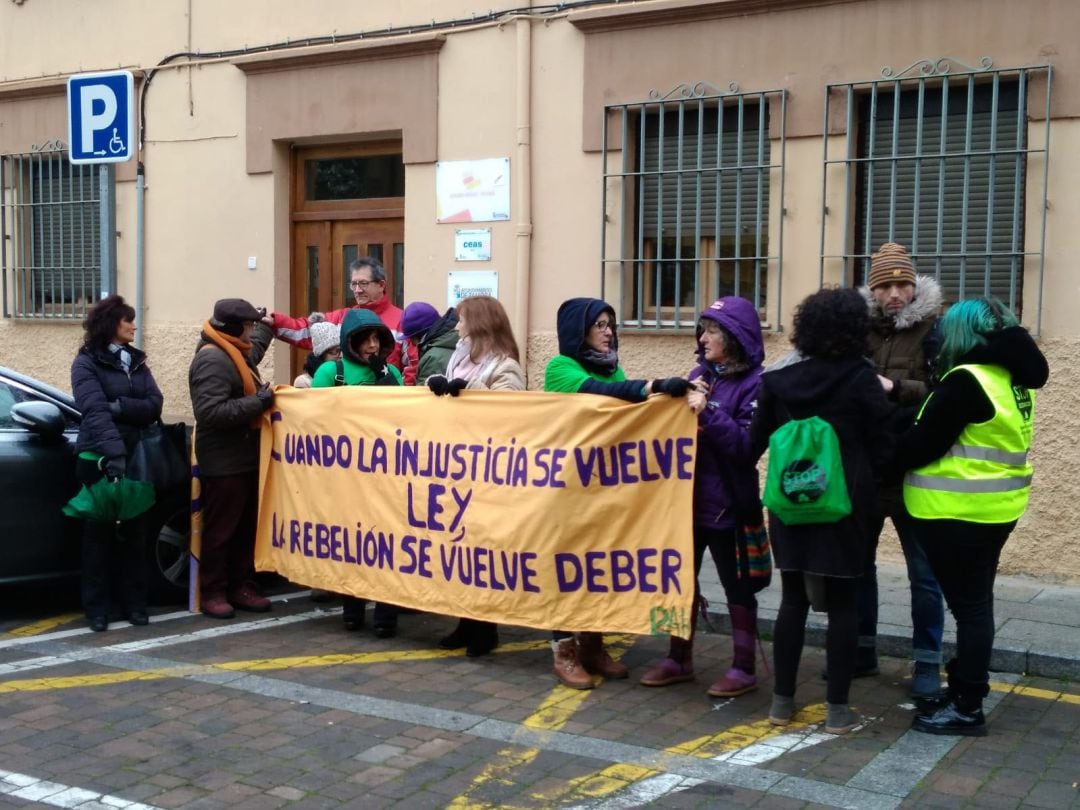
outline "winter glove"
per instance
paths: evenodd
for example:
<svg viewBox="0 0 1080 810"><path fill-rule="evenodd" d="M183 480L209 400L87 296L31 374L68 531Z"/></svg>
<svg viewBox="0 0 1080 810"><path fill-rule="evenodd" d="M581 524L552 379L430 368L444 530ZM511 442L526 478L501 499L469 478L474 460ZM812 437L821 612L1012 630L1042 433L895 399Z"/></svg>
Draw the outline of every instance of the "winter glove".
<svg viewBox="0 0 1080 810"><path fill-rule="evenodd" d="M669 377L671 378L653 380L652 389L653 393L660 393L667 394L673 397L683 397L691 386L691 383L686 379L678 377Z"/></svg>
<svg viewBox="0 0 1080 810"><path fill-rule="evenodd" d="M272 407L274 395L272 390L268 384L264 384L257 391L255 395L260 401L262 408L264 411Z"/></svg>
<svg viewBox="0 0 1080 810"><path fill-rule="evenodd" d="M427 379L427 386L431 392L437 396L442 396L448 394L449 382L445 376L441 375L433 375Z"/></svg>
<svg viewBox="0 0 1080 810"><path fill-rule="evenodd" d="M103 471L107 479L111 482L116 481L124 477L126 470L126 458L122 457L103 458L99 460L98 465Z"/></svg>
<svg viewBox="0 0 1080 810"><path fill-rule="evenodd" d="M108 408L110 413L113 417L117 417L121 415L122 410L121 405L119 401L113 401L108 404Z"/></svg>
<svg viewBox="0 0 1080 810"><path fill-rule="evenodd" d="M447 393L453 397L457 397L461 391L467 387L468 383L466 380L459 378L451 379L447 384Z"/></svg>
<svg viewBox="0 0 1080 810"><path fill-rule="evenodd" d="M385 373L384 375L376 379L372 384L378 386L396 386L398 383L396 378L391 373Z"/></svg>

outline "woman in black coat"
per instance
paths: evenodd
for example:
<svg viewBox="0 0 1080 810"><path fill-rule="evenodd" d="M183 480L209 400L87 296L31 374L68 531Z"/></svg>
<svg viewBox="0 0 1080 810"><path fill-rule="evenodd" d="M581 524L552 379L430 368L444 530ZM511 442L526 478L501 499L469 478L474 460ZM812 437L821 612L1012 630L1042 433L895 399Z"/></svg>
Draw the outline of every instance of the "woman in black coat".
<svg viewBox="0 0 1080 810"><path fill-rule="evenodd" d="M138 440L141 429L154 423L161 415L163 397L147 365L145 353L131 345L135 335L135 310L114 293L92 306L84 322L84 343L73 363L71 371L73 396L83 416L76 448L79 455L75 472L81 484L90 487L104 476L112 480L124 477L128 458ZM137 518L117 524L85 520L82 544L82 599L89 625L94 632L107 630L112 599L118 596L125 616L134 625L148 624L145 548L145 520Z"/></svg>
<svg viewBox="0 0 1080 810"><path fill-rule="evenodd" d="M829 614L826 644L828 714L825 731L840 734L853 730L860 720L848 707L848 693L853 674L857 639L856 587L871 547L870 524L876 501L875 470L889 460L891 447L883 426L890 406L874 368L863 356L870 321L864 298L854 289L825 289L808 296L795 311L792 341L796 351L764 371L750 437L758 456L766 450L771 434L787 421L818 416L835 430L852 510L848 516L831 523L788 525L770 513L770 531L775 561L782 578L782 599L775 627L774 652L775 683L770 722L785 726L793 716L796 679L812 592L815 608Z"/></svg>

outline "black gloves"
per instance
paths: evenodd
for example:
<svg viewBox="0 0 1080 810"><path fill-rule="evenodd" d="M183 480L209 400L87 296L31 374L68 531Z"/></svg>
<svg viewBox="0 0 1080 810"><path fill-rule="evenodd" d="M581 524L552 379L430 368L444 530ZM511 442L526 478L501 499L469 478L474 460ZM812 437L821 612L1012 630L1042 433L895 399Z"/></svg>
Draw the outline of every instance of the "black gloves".
<svg viewBox="0 0 1080 810"><path fill-rule="evenodd" d="M459 395L460 391L466 388L468 384L466 380L458 378L449 381L445 376L439 375L435 375L427 379L427 385L432 392L438 396L449 395L455 397Z"/></svg>
<svg viewBox="0 0 1080 810"><path fill-rule="evenodd" d="M269 384L265 384L257 390L256 395L260 402L264 411L272 407L274 394Z"/></svg>
<svg viewBox="0 0 1080 810"><path fill-rule="evenodd" d="M667 394L673 397L681 397L685 395L691 386L690 382L684 378L675 377L653 380L652 389L653 393L660 393Z"/></svg>
<svg viewBox="0 0 1080 810"><path fill-rule="evenodd" d="M125 475L126 469L126 459L122 457L103 458L98 461L99 468L102 469L106 477L110 482L119 480Z"/></svg>
<svg viewBox="0 0 1080 810"><path fill-rule="evenodd" d="M398 384L397 380L391 373L386 373L382 376L377 378L372 384L378 386L397 386Z"/></svg>

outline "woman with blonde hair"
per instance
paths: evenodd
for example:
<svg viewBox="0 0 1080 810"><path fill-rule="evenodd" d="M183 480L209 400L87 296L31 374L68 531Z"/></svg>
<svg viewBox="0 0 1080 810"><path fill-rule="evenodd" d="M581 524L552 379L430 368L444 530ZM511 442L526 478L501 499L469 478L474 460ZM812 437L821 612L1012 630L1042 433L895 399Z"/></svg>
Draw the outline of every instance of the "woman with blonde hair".
<svg viewBox="0 0 1080 810"><path fill-rule="evenodd" d="M489 296L477 296L464 299L456 308L458 319L456 328L460 337L447 366L446 374L429 378L428 385L434 393L456 395L461 389L512 390L525 390L524 373L520 365L518 348L505 310L497 299Z"/></svg>
<svg viewBox="0 0 1080 810"><path fill-rule="evenodd" d="M448 364L446 374L429 377L426 384L434 394L457 396L462 389L479 390L519 391L525 389L524 373L519 361L519 351L506 312L498 300L488 295L465 298L456 308L459 340ZM490 653L498 644L497 626L493 623L461 617L456 628L438 643L444 650L465 647L467 657L477 657Z"/></svg>

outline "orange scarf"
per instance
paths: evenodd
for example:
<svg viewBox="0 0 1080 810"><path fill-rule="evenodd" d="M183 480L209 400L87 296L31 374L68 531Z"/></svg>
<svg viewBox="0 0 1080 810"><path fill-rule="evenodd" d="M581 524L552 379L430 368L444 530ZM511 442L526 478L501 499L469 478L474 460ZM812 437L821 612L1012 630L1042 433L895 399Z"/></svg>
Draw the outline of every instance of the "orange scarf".
<svg viewBox="0 0 1080 810"><path fill-rule="evenodd" d="M241 377L244 395L249 396L254 395L261 380L247 362L246 356L252 347L251 342L217 331L207 319L203 327L203 335L215 345L224 351L229 356ZM251 421L253 428L261 427L261 416Z"/></svg>

